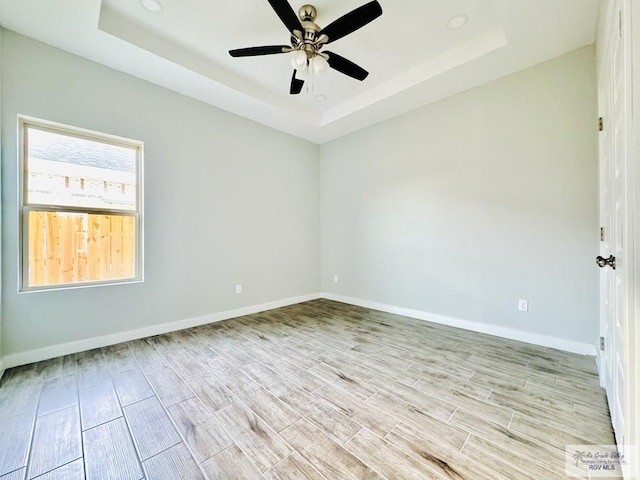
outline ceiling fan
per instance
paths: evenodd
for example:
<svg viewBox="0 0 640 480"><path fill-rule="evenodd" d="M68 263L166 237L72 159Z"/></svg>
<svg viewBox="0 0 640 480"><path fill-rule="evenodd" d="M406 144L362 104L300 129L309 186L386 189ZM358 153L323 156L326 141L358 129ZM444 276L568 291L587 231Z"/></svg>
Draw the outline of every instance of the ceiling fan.
<svg viewBox="0 0 640 480"><path fill-rule="evenodd" d="M230 50L229 54L233 57L242 57L266 55L285 53L292 53L292 62L294 69L290 89L290 94L299 94L310 72L319 73L328 66L346 75L361 81L368 77L368 72L348 59L329 51L321 51L324 46L345 36L357 30L371 22L382 14L382 8L378 1L374 0L342 16L324 28L320 28L315 22L317 11L313 5L305 5L300 8L297 16L287 0L267 0L291 34L291 45L277 45L253 47Z"/></svg>

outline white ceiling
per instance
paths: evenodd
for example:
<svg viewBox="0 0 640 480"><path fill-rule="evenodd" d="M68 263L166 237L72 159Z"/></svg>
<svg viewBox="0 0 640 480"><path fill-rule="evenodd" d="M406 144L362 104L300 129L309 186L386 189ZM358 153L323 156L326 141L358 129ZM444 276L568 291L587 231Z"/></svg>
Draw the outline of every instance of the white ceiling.
<svg viewBox="0 0 640 480"><path fill-rule="evenodd" d="M594 42L599 0L379 0L385 13L367 26L331 44L330 49L364 67L371 74L363 83L330 70L314 78L312 91L293 96L288 93L292 70L288 54L234 59L227 54L230 49L263 45L288 44L289 34L266 0L223 2L219 0L161 0L163 12L154 14L143 8L139 0L0 0L0 24L6 28L316 143L324 143L348 133L571 51ZM317 23L322 27L369 0L314 0L318 11ZM460 14L468 15L469 21L463 29L451 30L447 28L448 19ZM290 0L295 12L306 1ZM327 96L325 103L314 100L317 95Z"/></svg>

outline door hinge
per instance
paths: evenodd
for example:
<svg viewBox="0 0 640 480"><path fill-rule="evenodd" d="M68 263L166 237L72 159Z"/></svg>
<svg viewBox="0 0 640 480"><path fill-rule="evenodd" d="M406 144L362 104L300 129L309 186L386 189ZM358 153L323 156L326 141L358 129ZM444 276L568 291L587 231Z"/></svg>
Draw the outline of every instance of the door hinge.
<svg viewBox="0 0 640 480"><path fill-rule="evenodd" d="M598 122L598 127L599 131L603 131L604 130L604 126L603 117L599 117Z"/></svg>
<svg viewBox="0 0 640 480"><path fill-rule="evenodd" d="M619 12L619 37L621 38L623 34L623 14L621 9Z"/></svg>
<svg viewBox="0 0 640 480"><path fill-rule="evenodd" d="M606 228L602 227L600 229L600 241L603 242L605 241L605 229Z"/></svg>
<svg viewBox="0 0 640 480"><path fill-rule="evenodd" d="M601 336L600 339L600 351L604 351L605 349L605 341L604 337Z"/></svg>

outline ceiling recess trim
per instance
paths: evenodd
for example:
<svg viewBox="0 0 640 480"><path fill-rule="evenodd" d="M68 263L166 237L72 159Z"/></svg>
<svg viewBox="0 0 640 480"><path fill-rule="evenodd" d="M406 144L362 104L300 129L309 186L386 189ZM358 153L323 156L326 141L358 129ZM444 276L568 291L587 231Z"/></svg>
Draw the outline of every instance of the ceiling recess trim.
<svg viewBox="0 0 640 480"><path fill-rule="evenodd" d="M458 67L504 47L508 44L505 32L500 28L494 28L469 41L457 46L442 54L437 56L346 101L324 112L321 119L320 126L326 126L340 119L374 104Z"/></svg>

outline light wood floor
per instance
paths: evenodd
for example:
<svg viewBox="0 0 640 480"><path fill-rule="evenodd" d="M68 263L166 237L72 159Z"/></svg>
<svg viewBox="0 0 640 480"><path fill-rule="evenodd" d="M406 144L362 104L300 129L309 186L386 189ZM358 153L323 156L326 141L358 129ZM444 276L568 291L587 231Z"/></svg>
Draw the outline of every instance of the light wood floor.
<svg viewBox="0 0 640 480"><path fill-rule="evenodd" d="M441 326L325 300L316 301L12 369L5 374L0 385L0 479L178 479L302 480L307 479L442 479L497 480L565 478L565 444L614 444L604 392L599 388L594 359Z"/></svg>

